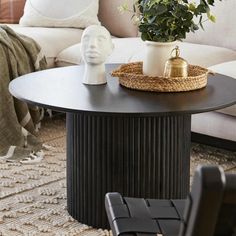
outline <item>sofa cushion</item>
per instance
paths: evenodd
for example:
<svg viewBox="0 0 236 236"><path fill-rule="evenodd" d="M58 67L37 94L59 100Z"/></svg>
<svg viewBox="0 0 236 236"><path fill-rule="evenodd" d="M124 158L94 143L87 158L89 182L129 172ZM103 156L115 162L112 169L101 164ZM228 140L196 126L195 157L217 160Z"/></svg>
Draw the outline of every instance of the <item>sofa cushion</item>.
<svg viewBox="0 0 236 236"><path fill-rule="evenodd" d="M107 58L107 63L126 63L130 61L135 54L139 51L143 50L143 42L140 40L136 38L112 38L115 47L111 55ZM80 44L76 44L62 51L57 57L56 62L57 66L62 66L73 65L82 63L82 59L80 51Z"/></svg>
<svg viewBox="0 0 236 236"><path fill-rule="evenodd" d="M134 25L131 19L132 15L132 13L127 12L123 14L122 14L118 11L118 7L122 5L125 1L123 0L100 0L99 5L99 12L98 16L103 26L104 26L109 30L112 35L119 37L136 37L138 32L137 26ZM135 1L136 0L128 0L130 1L126 1L128 5L130 9L134 9L133 8L132 6Z"/></svg>
<svg viewBox="0 0 236 236"><path fill-rule="evenodd" d="M234 141L236 141L236 126L235 117L224 114L220 114L219 112L206 112L204 113L196 114L192 115L191 128L192 131L198 133L208 135L213 137L217 137L223 139Z"/></svg>
<svg viewBox="0 0 236 236"><path fill-rule="evenodd" d="M212 14L216 16L216 23L213 23L207 20L204 24L204 30L199 30L194 33L188 34L186 40L189 42L204 44L212 45L229 48L230 49L236 50L236 45L235 41L236 35L236 14L233 12L236 8L236 0L228 0L226 1L215 1L214 7L212 7Z"/></svg>
<svg viewBox="0 0 236 236"><path fill-rule="evenodd" d="M55 67L54 62L56 57L59 53L59 52L68 47L79 42L83 31L81 29L69 28L54 28L32 27L23 27L19 25L13 25L9 25L9 26L18 33L31 37L41 46L42 50L42 51L45 55L47 59L48 65L48 67Z"/></svg>
<svg viewBox="0 0 236 236"><path fill-rule="evenodd" d="M97 17L99 0L57 0L55 3L55 0L27 0L24 10L24 14L20 20L20 24L24 26L52 27L67 27L84 28L92 24L100 24Z"/></svg>
<svg viewBox="0 0 236 236"><path fill-rule="evenodd" d="M0 3L0 23L18 23L20 18L23 14L24 4L25 6L25 0L10 0L12 1L6 0L1 0Z"/></svg>
<svg viewBox="0 0 236 236"><path fill-rule="evenodd" d="M211 70L218 73L226 75L232 77L236 79L236 61L230 61L232 62L228 62L220 64L210 67L208 68ZM216 111L218 112L234 116L236 116L236 105L235 105L222 109Z"/></svg>
<svg viewBox="0 0 236 236"><path fill-rule="evenodd" d="M207 67L236 59L236 51L235 51L221 47L220 47L205 45L196 44L184 42L178 42L178 43L180 50L180 56L187 60L190 64L204 66L202 67ZM140 51L140 52L136 54L132 57L132 61L137 61L143 58L144 56L144 51Z"/></svg>
<svg viewBox="0 0 236 236"><path fill-rule="evenodd" d="M227 61L236 60L236 53L235 51L223 48L211 46L194 44L188 43L179 43L181 54L182 57L186 59L189 63L203 66L207 67ZM125 63L133 61L142 61L144 54L145 46L143 42L140 38L113 38L113 42L115 46L114 50L110 57L108 58L107 63ZM80 64L81 62L80 45L78 44L64 50L58 55L57 60L57 64L60 66L67 65Z"/></svg>

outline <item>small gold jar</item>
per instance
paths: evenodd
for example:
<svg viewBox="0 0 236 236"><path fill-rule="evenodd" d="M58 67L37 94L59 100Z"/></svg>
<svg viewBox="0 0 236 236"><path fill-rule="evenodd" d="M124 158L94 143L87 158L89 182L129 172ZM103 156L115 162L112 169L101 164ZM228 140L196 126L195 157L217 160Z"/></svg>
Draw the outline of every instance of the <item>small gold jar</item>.
<svg viewBox="0 0 236 236"><path fill-rule="evenodd" d="M180 51L178 46L177 45L175 49L173 49L172 54L175 50L175 56L170 58L165 64L164 75L164 77L187 77L188 75L188 64L186 60L180 57Z"/></svg>

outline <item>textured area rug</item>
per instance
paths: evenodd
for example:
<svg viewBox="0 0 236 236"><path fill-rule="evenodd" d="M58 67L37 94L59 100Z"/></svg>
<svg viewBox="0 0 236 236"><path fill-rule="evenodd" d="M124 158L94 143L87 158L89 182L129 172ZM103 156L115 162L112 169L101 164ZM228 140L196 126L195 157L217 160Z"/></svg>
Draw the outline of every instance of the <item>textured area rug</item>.
<svg viewBox="0 0 236 236"><path fill-rule="evenodd" d="M67 213L66 200L66 170L65 139L66 135L65 124L65 116L59 116L52 119L47 119L43 122L41 131L39 136L44 144L44 158L40 163L28 164L20 163L19 160L13 161L0 160L0 235L12 236L25 235L32 236L36 235L59 236L75 236L73 235L87 236L94 235L92 236L112 235L107 230L93 229L76 221ZM227 171L231 171L236 172L236 153L196 144L193 143L191 153L191 172L192 174L198 164L219 164Z"/></svg>

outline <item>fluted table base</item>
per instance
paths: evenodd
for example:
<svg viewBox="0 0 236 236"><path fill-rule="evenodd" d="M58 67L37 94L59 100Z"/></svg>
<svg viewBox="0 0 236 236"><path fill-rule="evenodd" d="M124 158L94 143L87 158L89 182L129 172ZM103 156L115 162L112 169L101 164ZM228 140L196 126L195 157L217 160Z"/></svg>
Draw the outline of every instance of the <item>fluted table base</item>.
<svg viewBox="0 0 236 236"><path fill-rule="evenodd" d="M104 197L107 192L120 192L123 196L152 198L185 198L189 190L190 164L190 153L191 115L135 117L131 115L121 116L97 115L82 113L75 114L71 113L67 113L67 188L68 210L71 215L80 222L98 228L109 228L105 211L104 202Z"/></svg>

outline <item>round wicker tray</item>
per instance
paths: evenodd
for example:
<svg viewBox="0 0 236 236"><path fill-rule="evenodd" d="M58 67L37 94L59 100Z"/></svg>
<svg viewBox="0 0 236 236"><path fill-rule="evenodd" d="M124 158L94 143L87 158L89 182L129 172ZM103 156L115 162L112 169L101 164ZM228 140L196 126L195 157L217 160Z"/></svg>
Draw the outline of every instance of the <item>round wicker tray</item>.
<svg viewBox="0 0 236 236"><path fill-rule="evenodd" d="M196 90L205 87L207 84L207 77L210 71L206 69L199 66L193 65L189 65L188 72L188 77L173 77L169 78L161 77L152 77L146 76L142 74L142 62L136 62L134 63L130 63L122 65L117 69L113 71L111 75L115 77L119 77L120 84L128 88L139 90L159 92L178 92Z"/></svg>

